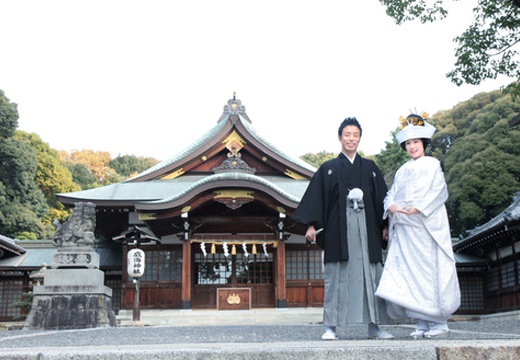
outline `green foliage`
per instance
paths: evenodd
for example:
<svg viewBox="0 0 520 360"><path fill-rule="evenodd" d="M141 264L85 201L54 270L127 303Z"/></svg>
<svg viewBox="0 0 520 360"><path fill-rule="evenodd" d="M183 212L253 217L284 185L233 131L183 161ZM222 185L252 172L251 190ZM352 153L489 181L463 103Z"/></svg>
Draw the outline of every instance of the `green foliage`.
<svg viewBox="0 0 520 360"><path fill-rule="evenodd" d="M487 79L494 79L501 75L509 77L515 80L506 88L515 96L520 95L520 61L518 51L518 45L520 41L520 8L514 1L486 0L480 0L473 10L474 16L474 22L460 35L455 38L457 45L455 53L456 59L455 68L446 75L457 85L466 84L476 85ZM427 5L425 0L379 0L386 8L386 13L395 20L398 25L411 20L418 19L423 23L436 21L445 18L448 14L443 0L434 1L432 5Z"/></svg>
<svg viewBox="0 0 520 360"><path fill-rule="evenodd" d="M88 187L97 187L117 183L123 180L122 176L109 166L109 162L112 160L109 152L96 151L90 150L74 150L69 154L63 150L60 154L61 158L67 168L71 169L73 165L81 164L85 166L89 173L95 177L96 181Z"/></svg>
<svg viewBox="0 0 520 360"><path fill-rule="evenodd" d="M35 152L28 143L13 136L16 130L18 115L15 104L10 103L8 99L0 91L0 133L3 137L0 149L0 234L15 238L22 234L26 237L35 237L43 238L47 234L45 224L41 221L48 209L44 196L36 184L35 180L37 171L37 164Z"/></svg>
<svg viewBox="0 0 520 360"><path fill-rule="evenodd" d="M404 163L410 159L410 157L407 152L403 150L398 142L395 138L395 134L399 131L397 130L392 132L392 142L387 142L384 150L380 154L376 155L376 163L383 174L384 175L386 184L390 188L393 182L396 172Z"/></svg>
<svg viewBox="0 0 520 360"><path fill-rule="evenodd" d="M97 179L89 170L86 165L77 163L76 164L69 162L63 162L64 166L66 166L72 175L73 181L83 190L94 188L101 186L97 181Z"/></svg>
<svg viewBox="0 0 520 360"><path fill-rule="evenodd" d="M13 103L7 98L2 90L0 90L0 142L13 136L16 129L18 125L18 119L19 117L17 109L17 104Z"/></svg>
<svg viewBox="0 0 520 360"><path fill-rule="evenodd" d="M48 237L52 235L55 229L51 225L53 220L57 219L61 221L65 220L70 214L61 203L57 201L56 194L76 191L81 190L79 186L73 182L72 176L70 172L61 162L59 153L55 150L50 148L48 144L42 141L38 135L17 131L16 138L27 143L36 153L37 168L35 182L43 193L50 210L44 217L43 221L46 225L48 230L47 235Z"/></svg>
<svg viewBox="0 0 520 360"><path fill-rule="evenodd" d="M338 153L326 152L327 151L322 151L316 154L308 153L307 153L301 156L300 159L317 168L322 164L325 162L338 156Z"/></svg>
<svg viewBox="0 0 520 360"><path fill-rule="evenodd" d="M120 155L110 161L108 165L113 169L120 175L126 178L134 176L144 171L157 164L159 161L153 158L138 157L133 155L126 155L122 156Z"/></svg>
<svg viewBox="0 0 520 360"><path fill-rule="evenodd" d="M469 100L458 105L451 110L434 115L435 123L439 131L434 136L432 143L433 149L442 162L450 194L447 204L453 235L464 235L466 231L488 221L509 206L515 193L520 189L520 133L518 106L509 95L496 90L495 92L479 94Z"/></svg>

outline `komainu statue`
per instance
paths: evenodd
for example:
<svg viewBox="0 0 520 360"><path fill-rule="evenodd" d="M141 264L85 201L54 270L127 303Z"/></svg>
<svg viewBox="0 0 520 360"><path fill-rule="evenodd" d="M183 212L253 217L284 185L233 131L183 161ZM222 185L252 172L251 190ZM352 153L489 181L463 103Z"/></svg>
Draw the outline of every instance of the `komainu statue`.
<svg viewBox="0 0 520 360"><path fill-rule="evenodd" d="M76 202L71 218L66 222L63 225L56 221L54 223L57 229L52 240L54 245L60 247L91 245L94 243L94 233L96 225L96 221L95 204L88 202Z"/></svg>

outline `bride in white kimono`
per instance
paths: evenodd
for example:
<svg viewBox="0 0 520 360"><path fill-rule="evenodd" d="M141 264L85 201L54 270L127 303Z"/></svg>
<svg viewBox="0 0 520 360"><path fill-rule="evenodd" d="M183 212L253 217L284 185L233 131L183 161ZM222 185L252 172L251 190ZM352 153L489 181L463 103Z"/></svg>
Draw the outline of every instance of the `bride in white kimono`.
<svg viewBox="0 0 520 360"><path fill-rule="evenodd" d="M397 320L409 317L416 322L416 330L409 335L415 338L420 337L435 337L449 332L447 321L460 305L460 292L452 246L448 217L444 203L449 196L439 160L425 155L424 151L435 131L434 127L427 123L422 116L413 114L404 119L407 125L395 135L402 148L408 152L412 158L397 171L393 184L384 201L385 212L384 217L389 216L389 249L383 272L376 294L387 301L387 311L389 316Z"/></svg>

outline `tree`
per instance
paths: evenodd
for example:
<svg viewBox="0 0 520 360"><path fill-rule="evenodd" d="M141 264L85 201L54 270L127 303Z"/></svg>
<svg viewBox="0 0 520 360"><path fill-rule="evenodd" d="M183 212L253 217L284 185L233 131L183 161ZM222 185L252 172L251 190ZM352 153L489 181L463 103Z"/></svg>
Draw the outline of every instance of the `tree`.
<svg viewBox="0 0 520 360"><path fill-rule="evenodd" d="M18 126L18 119L19 117L17 109L17 104L10 102L8 98L6 98L4 92L0 89L0 141L10 138L14 135L15 131Z"/></svg>
<svg viewBox="0 0 520 360"><path fill-rule="evenodd" d="M108 162L108 166L115 170L118 174L126 178L134 176L140 173L157 164L159 161L153 158L138 157L133 155L126 155L122 156L120 155Z"/></svg>
<svg viewBox="0 0 520 360"><path fill-rule="evenodd" d="M322 151L316 154L308 153L307 153L301 156L300 159L317 168L322 164L328 160L332 159L338 156L338 154L336 153Z"/></svg>
<svg viewBox="0 0 520 360"><path fill-rule="evenodd" d="M110 152L87 150L74 150L69 154L64 151L60 151L61 159L68 168L75 164L82 164L88 169L89 173L96 178L96 186L104 186L122 181L122 177L113 169L108 165L111 160Z"/></svg>
<svg viewBox="0 0 520 360"><path fill-rule="evenodd" d="M98 183L96 178L89 170L84 164L76 164L69 162L63 162L64 166L66 166L72 175L73 181L82 189L80 190L85 190L94 188L99 187L99 183Z"/></svg>
<svg viewBox="0 0 520 360"><path fill-rule="evenodd" d="M513 197L520 187L520 120L519 109L510 96L499 91L488 93L482 93L465 102L459 104L451 110L434 115L436 126L439 130L432 139L433 151L439 155L443 166L450 194L447 204L453 235L464 235L466 231L487 222L510 205Z"/></svg>
<svg viewBox="0 0 520 360"><path fill-rule="evenodd" d="M24 141L18 139L14 136L18 122L17 104L11 103L0 90L0 135L1 139L0 154L0 233L13 238L26 239L32 239L43 238L48 235L48 230L41 220L47 213L48 208L43 194L36 184L37 166L35 151Z"/></svg>
<svg viewBox="0 0 520 360"><path fill-rule="evenodd" d="M473 10L476 19L463 33L455 38L457 45L455 53L456 59L455 68L448 73L447 77L458 86L464 83L473 85L477 85L487 79L495 79L500 74L511 78L515 81L506 88L515 96L520 95L520 61L518 50L520 39L520 8L519 1L480 0ZM423 23L441 20L447 16L448 12L444 6L445 0L437 0L431 5L427 5L425 0L379 0L386 8L386 13L395 20L398 25L408 21L418 19Z"/></svg>
<svg viewBox="0 0 520 360"><path fill-rule="evenodd" d="M30 134L18 130L16 133L16 138L27 143L35 151L37 166L36 178L35 180L37 185L44 194L49 210L43 220L44 224L51 225L53 220L56 219L63 221L68 218L69 213L62 204L57 199L55 195L59 193L71 192L80 190L79 186L73 182L72 175L68 168L62 165L59 153L55 150L50 148L48 144L42 141L40 137L34 133Z"/></svg>
<svg viewBox="0 0 520 360"><path fill-rule="evenodd" d="M376 155L376 163L382 172L385 179L386 185L390 188L393 182L396 172L399 168L403 164L410 159L410 157L407 152L403 150L398 142L395 138L395 134L399 131L397 129L392 132L392 142L386 142L385 148L380 154Z"/></svg>

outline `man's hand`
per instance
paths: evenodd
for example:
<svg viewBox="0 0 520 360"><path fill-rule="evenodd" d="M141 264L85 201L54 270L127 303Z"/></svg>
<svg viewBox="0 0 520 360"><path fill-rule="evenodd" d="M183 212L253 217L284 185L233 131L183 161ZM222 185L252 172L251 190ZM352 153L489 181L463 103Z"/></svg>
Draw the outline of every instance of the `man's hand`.
<svg viewBox="0 0 520 360"><path fill-rule="evenodd" d="M317 241L316 240L316 231L313 225L309 225L306 232L305 237L308 241L313 242Z"/></svg>
<svg viewBox="0 0 520 360"><path fill-rule="evenodd" d="M382 237L382 238L384 241L388 241L389 239L389 235L388 228L386 225L383 230Z"/></svg>

